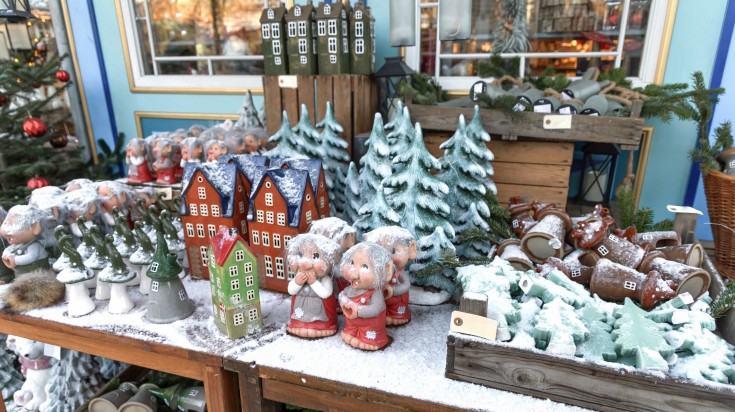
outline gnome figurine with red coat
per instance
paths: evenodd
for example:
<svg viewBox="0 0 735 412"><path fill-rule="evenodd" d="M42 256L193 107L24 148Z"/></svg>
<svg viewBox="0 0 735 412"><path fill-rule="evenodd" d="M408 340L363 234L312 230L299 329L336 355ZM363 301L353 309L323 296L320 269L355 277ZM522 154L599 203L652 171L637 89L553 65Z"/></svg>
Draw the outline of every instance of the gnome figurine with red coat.
<svg viewBox="0 0 735 412"><path fill-rule="evenodd" d="M152 181L153 179L146 157L147 150L145 140L139 138L135 138L128 142L126 149L126 163L128 167L128 181L138 183L143 183Z"/></svg>

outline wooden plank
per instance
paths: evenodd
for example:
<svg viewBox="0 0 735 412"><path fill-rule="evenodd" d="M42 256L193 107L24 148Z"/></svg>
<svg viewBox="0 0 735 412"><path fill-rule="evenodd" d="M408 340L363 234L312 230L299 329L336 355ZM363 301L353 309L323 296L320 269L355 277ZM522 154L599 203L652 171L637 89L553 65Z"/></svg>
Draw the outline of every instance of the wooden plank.
<svg viewBox="0 0 735 412"><path fill-rule="evenodd" d="M343 396L339 396L329 392L283 382L271 380L266 380L263 385L264 389L264 394L267 398L286 403L295 404L301 407L318 410L336 410L360 412L360 411L371 412L378 410L383 411L408 411L409 409L396 407L389 403L362 401L357 401Z"/></svg>
<svg viewBox="0 0 735 412"><path fill-rule="evenodd" d="M332 103L336 120L341 124L344 129L343 135L345 139L350 145L347 149L348 153L351 153L351 145L354 135L352 116L352 88L351 75L338 75L334 77L334 88L333 92L334 100Z"/></svg>
<svg viewBox="0 0 735 412"><path fill-rule="evenodd" d="M506 161L522 163L543 164L571 165L573 159L574 143L564 142L518 141L513 141L491 140L487 145L492 152L495 158L493 162L500 161ZM432 155L439 157L443 155L443 150L439 149L439 145L451 137L451 133L430 131L424 134L425 144Z"/></svg>
<svg viewBox="0 0 735 412"><path fill-rule="evenodd" d="M355 134L372 131L372 120L377 108L371 106L371 90L373 83L369 76L361 75L352 75L353 83L353 117L354 121L353 130Z"/></svg>
<svg viewBox="0 0 735 412"><path fill-rule="evenodd" d="M224 370L222 367L204 366L204 380L203 380L208 411L236 411L240 409L240 400L238 382L236 373Z"/></svg>
<svg viewBox="0 0 735 412"><path fill-rule="evenodd" d="M0 400L0 412L6 412L6 409L4 401Z"/></svg>
<svg viewBox="0 0 735 412"><path fill-rule="evenodd" d="M325 110L327 100L331 103L333 110L335 109L334 104L334 98L333 94L334 88L333 78L336 76L316 76L316 85L317 107L320 112Z"/></svg>
<svg viewBox="0 0 735 412"><path fill-rule="evenodd" d="M319 116L323 116L318 112L325 109L319 108L315 105L316 96L315 98L315 76L299 75L297 78L298 89L297 90L298 95L299 111L302 104L306 105L308 111L313 125L315 125L319 120Z"/></svg>
<svg viewBox="0 0 735 412"><path fill-rule="evenodd" d="M500 183L496 183L497 189L497 198L503 206L507 206L507 203L512 196L527 196L530 201L537 201L545 203L554 203L561 208L565 208L568 194L568 188L562 188L525 185L520 185Z"/></svg>
<svg viewBox="0 0 735 412"><path fill-rule="evenodd" d="M525 185L530 184L537 186L559 187L567 189L568 187L570 172L570 166L547 165L535 164L529 164L510 162L497 162L492 162L495 173L492 179L496 184L501 183Z"/></svg>
<svg viewBox="0 0 735 412"><path fill-rule="evenodd" d="M487 307L488 299L487 295L481 295L477 296L477 299L471 297L467 295L463 295L460 301L459 308L460 311L480 316L487 316Z"/></svg>
<svg viewBox="0 0 735 412"><path fill-rule="evenodd" d="M282 110L282 106L280 86L278 84L278 76L263 76L264 98L264 105L266 113L266 125L268 134L272 135L276 133L280 127L281 123Z"/></svg>
<svg viewBox="0 0 735 412"><path fill-rule="evenodd" d="M290 125L293 127L298 123L300 114L300 107L298 101L298 89L285 88L281 88L282 103L282 107L287 113L289 120Z"/></svg>
<svg viewBox="0 0 735 412"><path fill-rule="evenodd" d="M735 390L732 386L713 383L701 385L694 382L663 378L638 371L627 370L623 373L611 368L556 356L550 356L532 351L491 343L468 342L451 335L448 338L448 357L452 356L453 362L447 364L446 377L466 381L500 389L558 401L602 411L689 411L696 410L719 411L731 411L735 400Z"/></svg>
<svg viewBox="0 0 735 412"><path fill-rule="evenodd" d="M489 133L507 136L520 136L544 140L561 141L582 141L612 143L628 145L637 145L641 138L643 119L639 118L624 118L604 116L585 116L577 115L573 116L571 129L543 129L543 122L544 114L538 113L518 113L519 120L514 119L505 113L497 110L480 109L483 121ZM423 128L427 130L454 131L460 114L464 114L469 123L473 113L473 108L438 106L428 106L408 104L413 121L420 122Z"/></svg>
<svg viewBox="0 0 735 412"><path fill-rule="evenodd" d="M262 383L258 373L258 367L254 362L250 363L241 362L224 358L224 368L231 371L237 372L238 377L241 408L242 412L274 412L282 410L282 404L263 398Z"/></svg>

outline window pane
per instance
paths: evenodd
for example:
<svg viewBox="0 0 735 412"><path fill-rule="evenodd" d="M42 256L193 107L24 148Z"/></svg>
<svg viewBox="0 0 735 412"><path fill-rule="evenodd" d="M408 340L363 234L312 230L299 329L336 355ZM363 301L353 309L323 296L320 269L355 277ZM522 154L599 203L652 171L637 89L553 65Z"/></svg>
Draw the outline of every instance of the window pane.
<svg viewBox="0 0 735 412"><path fill-rule="evenodd" d="M215 75L235 74L242 75L262 75L264 72L264 63L261 59L256 61L212 61L213 71Z"/></svg>

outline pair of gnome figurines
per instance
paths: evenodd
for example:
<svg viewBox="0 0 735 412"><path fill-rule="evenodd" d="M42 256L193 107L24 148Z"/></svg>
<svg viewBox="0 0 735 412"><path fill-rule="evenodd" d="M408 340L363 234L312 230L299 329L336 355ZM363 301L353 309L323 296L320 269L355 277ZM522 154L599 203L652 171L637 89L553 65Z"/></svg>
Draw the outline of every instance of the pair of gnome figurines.
<svg viewBox="0 0 735 412"><path fill-rule="evenodd" d="M407 274L403 270L409 261L417 255L416 242L410 232L399 227L384 227L365 234L361 243L355 244L355 231L347 225L333 225L340 219L328 218L315 222L309 233L296 236L287 247L289 271L295 274L288 287L288 291L292 295L291 314L287 329L290 334L306 338L319 338L333 335L338 331L337 314L338 303L345 318L345 327L341 334L344 341L354 347L365 350L379 350L390 344L385 325L403 325L410 321L411 315L408 305L408 292L410 285Z"/></svg>

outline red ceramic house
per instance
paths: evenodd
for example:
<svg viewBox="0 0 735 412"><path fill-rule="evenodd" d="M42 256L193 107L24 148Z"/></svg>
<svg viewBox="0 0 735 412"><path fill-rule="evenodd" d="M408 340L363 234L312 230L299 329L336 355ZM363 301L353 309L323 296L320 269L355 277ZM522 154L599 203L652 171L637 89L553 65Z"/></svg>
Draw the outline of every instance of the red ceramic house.
<svg viewBox="0 0 735 412"><path fill-rule="evenodd" d="M314 159L304 159L288 158L284 159L278 158L274 158L270 160L270 168L274 168L278 167L285 168L299 169L308 171L312 187L317 200L317 205L319 218L330 217L330 208L328 191L321 161Z"/></svg>
<svg viewBox="0 0 735 412"><path fill-rule="evenodd" d="M249 208L249 191L245 186L245 182L238 178L237 168L234 164L220 163L187 163L184 172L182 184L181 205L181 215L187 254L192 277L209 279L207 250L209 245L210 238L216 236L220 224L229 228L236 228L246 237L248 232L247 212Z"/></svg>
<svg viewBox="0 0 735 412"><path fill-rule="evenodd" d="M289 280L293 278L293 274L288 272L285 249L292 238L300 233L306 232L311 222L319 218L315 197L308 171L294 168L268 169L254 188L251 198L251 213L249 219L251 249L259 256L258 266L261 285L268 289L286 293Z"/></svg>

